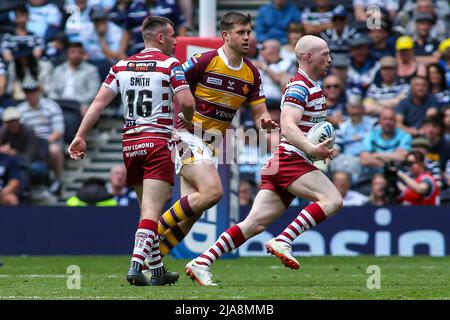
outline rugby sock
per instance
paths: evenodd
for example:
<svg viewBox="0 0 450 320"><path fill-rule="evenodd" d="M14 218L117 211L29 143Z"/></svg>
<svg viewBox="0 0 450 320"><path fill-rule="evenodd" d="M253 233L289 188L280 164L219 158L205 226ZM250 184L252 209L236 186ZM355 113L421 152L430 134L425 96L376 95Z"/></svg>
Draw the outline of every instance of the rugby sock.
<svg viewBox="0 0 450 320"><path fill-rule="evenodd" d="M171 229L166 230L162 236L160 233L159 239L160 245L159 249L162 256L164 256L168 255L173 248L180 242L184 239L185 235L184 233L178 225L174 225Z"/></svg>
<svg viewBox="0 0 450 320"><path fill-rule="evenodd" d="M218 239L209 249L202 253L199 257L195 259L195 263L200 265L204 265L209 267L215 260L221 257L224 253L229 252L243 244L246 240L241 230L238 225L234 225L222 233Z"/></svg>
<svg viewBox="0 0 450 320"><path fill-rule="evenodd" d="M164 265L162 261L162 259L159 248L159 242L158 237L156 237L154 243L153 241L151 257L149 257L148 262L151 272L152 276L155 277L159 277L164 275L165 274Z"/></svg>
<svg viewBox="0 0 450 320"><path fill-rule="evenodd" d="M286 243L292 246L293 241L302 233L307 230L314 227L321 222L327 218L323 211L321 207L316 203L311 203L302 210L298 215L296 219L279 235L275 238L277 242L278 241Z"/></svg>
<svg viewBox="0 0 450 320"><path fill-rule="evenodd" d="M165 212L164 212L159 221L158 226L158 233L161 235L165 233L169 229L170 229L176 225L181 221L193 216L194 214L191 208L188 200L188 196L186 196L175 202L173 206Z"/></svg>
<svg viewBox="0 0 450 320"><path fill-rule="evenodd" d="M135 236L135 244L131 261L131 266L136 269L141 271L144 264L145 259L151 251L152 245L155 238L157 234L157 223L154 221L146 219L142 219L139 224Z"/></svg>

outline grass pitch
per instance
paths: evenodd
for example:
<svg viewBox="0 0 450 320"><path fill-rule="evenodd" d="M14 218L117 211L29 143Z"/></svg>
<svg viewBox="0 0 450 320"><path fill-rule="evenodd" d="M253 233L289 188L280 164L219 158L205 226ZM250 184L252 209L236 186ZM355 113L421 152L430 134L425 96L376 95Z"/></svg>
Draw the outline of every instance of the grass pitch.
<svg viewBox="0 0 450 320"><path fill-rule="evenodd" d="M402 258L398 257L306 257L300 258L301 268L297 270L290 270L281 265L275 257L259 258L243 258L232 260L220 260L213 265L214 280L220 285L216 287L200 287L184 274L184 266L189 261L167 258L166 262L170 270L180 272L180 279L176 285L161 287L133 287L126 282L125 278L129 262L129 256L50 256L48 257L2 257L4 264L0 269L0 299L154 299L177 300L185 299L232 300L248 299L261 300L334 299L450 299L450 257L437 258L423 257ZM372 274L367 273L367 268L372 265L379 266L381 274L381 289L371 289L367 288L367 281ZM81 271L80 290L67 289L67 284L77 284L68 277L72 274L67 272L69 265L77 265Z"/></svg>

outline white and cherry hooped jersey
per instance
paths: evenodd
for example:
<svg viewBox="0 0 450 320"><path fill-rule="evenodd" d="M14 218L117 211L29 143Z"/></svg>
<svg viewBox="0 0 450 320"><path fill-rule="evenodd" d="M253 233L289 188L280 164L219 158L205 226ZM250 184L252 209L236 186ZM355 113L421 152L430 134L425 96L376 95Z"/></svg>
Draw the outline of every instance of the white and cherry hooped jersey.
<svg viewBox="0 0 450 320"><path fill-rule="evenodd" d="M319 82L313 80L302 70L298 68L298 73L292 78L286 86L281 102L281 108L288 106L303 110L303 114L298 126L302 131L306 135L313 126L318 123L326 120L327 112L326 100ZM290 144L286 138L282 136L280 145L287 151L292 151L300 155L309 161L308 156L301 150Z"/></svg>
<svg viewBox="0 0 450 320"><path fill-rule="evenodd" d="M173 119L172 102L174 94L179 91L185 89L189 89L189 85L186 81L184 73L178 60L175 58L167 56L158 49L154 48L147 48L139 53L118 62L112 66L103 84L110 89L116 94L120 92L123 105L124 116L125 122L123 130L123 134L145 132L157 136L170 139L173 128Z"/></svg>

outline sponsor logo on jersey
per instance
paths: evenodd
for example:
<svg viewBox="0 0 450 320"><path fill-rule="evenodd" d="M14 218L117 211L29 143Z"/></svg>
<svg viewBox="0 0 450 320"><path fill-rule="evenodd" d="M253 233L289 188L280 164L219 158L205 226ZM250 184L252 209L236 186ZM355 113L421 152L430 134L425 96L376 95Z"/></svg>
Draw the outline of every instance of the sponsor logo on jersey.
<svg viewBox="0 0 450 320"><path fill-rule="evenodd" d="M130 71L141 72L148 72L156 70L156 61L151 61L149 62L128 62L127 67L127 69Z"/></svg>
<svg viewBox="0 0 450 320"><path fill-rule="evenodd" d="M176 66L172 68L172 71L174 75L176 80L179 81L186 80L185 77L185 75L181 67L180 66Z"/></svg>
<svg viewBox="0 0 450 320"><path fill-rule="evenodd" d="M233 90L235 90L234 86L235 82L231 80L228 80L228 84L227 89L235 91Z"/></svg>
<svg viewBox="0 0 450 320"><path fill-rule="evenodd" d="M208 77L206 82L210 84L221 86L222 84L222 79L215 78L213 77Z"/></svg>
<svg viewBox="0 0 450 320"><path fill-rule="evenodd" d="M312 123L319 123L326 120L326 116L322 117L312 117L308 120ZM331 136L331 132L330 130L330 134Z"/></svg>
<svg viewBox="0 0 450 320"><path fill-rule="evenodd" d="M248 94L246 93L248 93L250 89L248 87L246 83L242 88L243 93L246 95Z"/></svg>
<svg viewBox="0 0 450 320"><path fill-rule="evenodd" d="M187 60L185 63L182 64L182 70L185 72L189 70L193 67L194 67L194 61L193 63L192 59Z"/></svg>

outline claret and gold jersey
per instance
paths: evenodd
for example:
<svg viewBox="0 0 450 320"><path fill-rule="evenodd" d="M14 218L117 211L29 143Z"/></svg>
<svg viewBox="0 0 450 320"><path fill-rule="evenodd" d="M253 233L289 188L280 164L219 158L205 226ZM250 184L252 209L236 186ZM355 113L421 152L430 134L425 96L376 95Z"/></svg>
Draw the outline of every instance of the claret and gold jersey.
<svg viewBox="0 0 450 320"><path fill-rule="evenodd" d="M182 67L196 102L196 110L194 115L193 122L197 125L201 124L203 131L215 129L225 133L237 111L246 103L252 105L256 105L265 101L259 72L247 58L243 58L240 66L236 68L229 65L228 60L224 53L222 48L204 53L197 53L184 63Z"/></svg>

